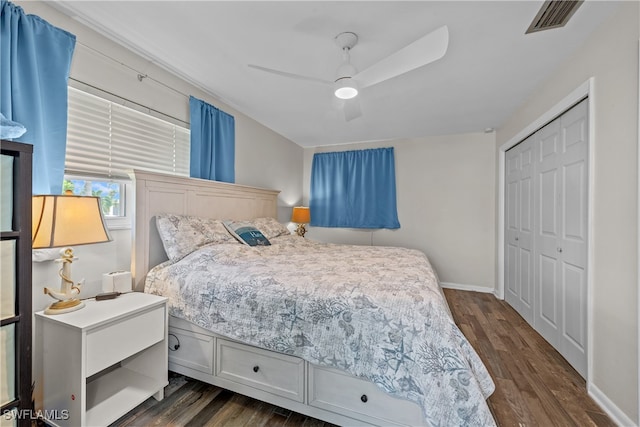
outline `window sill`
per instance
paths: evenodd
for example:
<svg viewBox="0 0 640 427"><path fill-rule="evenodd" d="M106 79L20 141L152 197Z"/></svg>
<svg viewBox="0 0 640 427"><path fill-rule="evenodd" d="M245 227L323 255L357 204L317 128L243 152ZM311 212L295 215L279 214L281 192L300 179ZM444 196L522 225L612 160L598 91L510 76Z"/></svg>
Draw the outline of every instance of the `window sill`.
<svg viewBox="0 0 640 427"><path fill-rule="evenodd" d="M109 230L123 230L130 229L132 228L130 220L127 218L110 219L106 218L105 221L106 225Z"/></svg>

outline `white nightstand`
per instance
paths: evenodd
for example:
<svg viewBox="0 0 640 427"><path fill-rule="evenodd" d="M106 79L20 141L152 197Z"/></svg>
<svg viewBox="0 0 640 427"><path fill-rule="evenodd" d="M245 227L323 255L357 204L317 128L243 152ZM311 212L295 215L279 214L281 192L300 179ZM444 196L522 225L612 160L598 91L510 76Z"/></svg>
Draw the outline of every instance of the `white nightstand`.
<svg viewBox="0 0 640 427"><path fill-rule="evenodd" d="M93 299L85 300L86 307L77 311L56 315L46 315L42 312L36 313L36 333L42 350L43 412L52 425L101 426L111 423L151 396L161 401L164 396L164 388L168 383L167 337L168 321L166 298L132 291L111 300L97 301Z"/></svg>

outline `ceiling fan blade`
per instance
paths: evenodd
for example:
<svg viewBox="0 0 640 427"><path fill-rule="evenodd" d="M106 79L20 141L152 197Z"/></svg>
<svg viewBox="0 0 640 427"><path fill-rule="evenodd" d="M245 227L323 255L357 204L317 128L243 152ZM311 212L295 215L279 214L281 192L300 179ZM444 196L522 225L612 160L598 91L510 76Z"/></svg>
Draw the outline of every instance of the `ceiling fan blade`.
<svg viewBox="0 0 640 427"><path fill-rule="evenodd" d="M355 97L344 101L343 109L345 117L345 119L347 122L362 116L361 106L360 104L359 97Z"/></svg>
<svg viewBox="0 0 640 427"><path fill-rule="evenodd" d="M326 84L333 84L333 82L313 77L300 75L282 71L273 69L251 64L248 64L249 67L270 73L290 78L317 83Z"/></svg>
<svg viewBox="0 0 640 427"><path fill-rule="evenodd" d="M445 25L415 41L364 70L354 76L362 88L374 85L383 81L400 75L435 61L443 57L447 51L449 38L448 27Z"/></svg>

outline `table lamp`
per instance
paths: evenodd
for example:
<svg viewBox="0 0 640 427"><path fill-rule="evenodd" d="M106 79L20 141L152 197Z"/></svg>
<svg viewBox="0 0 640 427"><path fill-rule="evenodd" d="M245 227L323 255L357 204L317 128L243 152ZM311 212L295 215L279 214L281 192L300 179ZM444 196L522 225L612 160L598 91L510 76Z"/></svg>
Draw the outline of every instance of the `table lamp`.
<svg viewBox="0 0 640 427"><path fill-rule="evenodd" d="M32 197L32 249L62 247L61 258L54 261L63 263L59 273L61 280L60 291L44 287L44 293L59 301L53 303L45 310L45 314L61 314L82 308L85 304L79 299L80 289L85 279L75 284L71 279L71 264L75 259L71 246L107 242L112 240L106 227L100 206L100 198L89 196L66 195L40 195Z"/></svg>
<svg viewBox="0 0 640 427"><path fill-rule="evenodd" d="M291 221L298 224L296 231L297 235L303 237L306 232L305 224L308 224L310 221L310 210L308 207L298 206L293 208Z"/></svg>

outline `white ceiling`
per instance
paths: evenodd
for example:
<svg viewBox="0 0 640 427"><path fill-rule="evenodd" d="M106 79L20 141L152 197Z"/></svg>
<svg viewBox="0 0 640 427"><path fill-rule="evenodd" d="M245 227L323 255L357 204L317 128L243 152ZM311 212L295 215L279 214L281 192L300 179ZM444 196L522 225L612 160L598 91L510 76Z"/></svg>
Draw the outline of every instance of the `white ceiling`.
<svg viewBox="0 0 640 427"><path fill-rule="evenodd" d="M58 9L141 54L200 87L215 97L302 146L311 146L474 132L499 127L563 61L585 41L587 37L617 7L614 1L585 1L565 27L526 35L524 33L542 5L543 1L281 1L57 1ZM347 123L334 104L331 87L262 72L247 66L253 64L332 81L342 58L333 38L340 32L353 31L360 37L351 53L352 64L360 71L444 24L449 27L449 46L446 55L438 61L360 91L362 116Z"/></svg>

